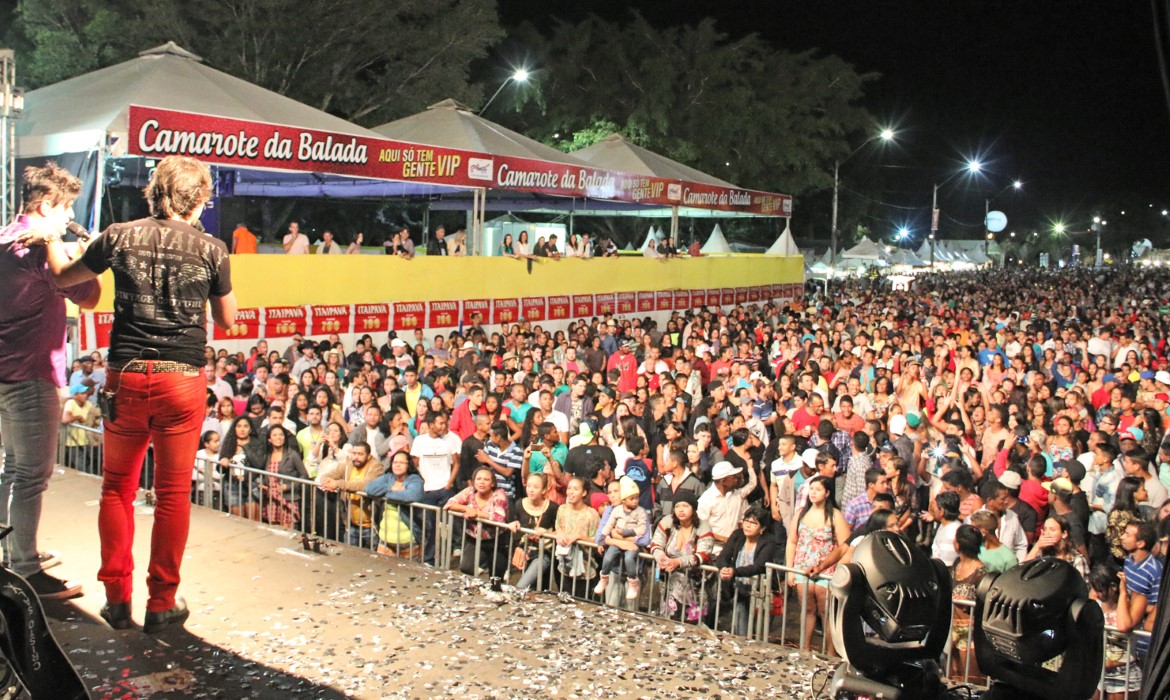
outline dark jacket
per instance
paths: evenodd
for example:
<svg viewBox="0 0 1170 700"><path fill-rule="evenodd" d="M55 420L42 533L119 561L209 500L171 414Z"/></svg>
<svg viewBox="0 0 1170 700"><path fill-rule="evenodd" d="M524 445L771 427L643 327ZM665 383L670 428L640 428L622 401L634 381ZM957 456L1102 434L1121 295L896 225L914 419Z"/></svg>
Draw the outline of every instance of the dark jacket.
<svg viewBox="0 0 1170 700"><path fill-rule="evenodd" d="M752 577L765 572L765 563L780 563L774 561L778 553L775 539L767 532L762 533L757 542L755 554L752 566L736 567L735 562L746 541L742 528L738 528L731 534L715 562L717 568L733 568L736 577Z"/></svg>
<svg viewBox="0 0 1170 700"><path fill-rule="evenodd" d="M432 237L427 244L427 256L444 256L448 255L448 250L445 237L441 240Z"/></svg>

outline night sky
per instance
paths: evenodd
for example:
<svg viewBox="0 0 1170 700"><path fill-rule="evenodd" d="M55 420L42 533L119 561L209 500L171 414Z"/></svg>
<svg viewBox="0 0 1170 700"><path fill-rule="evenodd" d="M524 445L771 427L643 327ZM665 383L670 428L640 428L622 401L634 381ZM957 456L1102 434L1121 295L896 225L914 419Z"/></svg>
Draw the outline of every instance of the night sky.
<svg viewBox="0 0 1170 700"><path fill-rule="evenodd" d="M760 0L717 2L709 0L593 0L587 4L562 0L500 0L501 19L506 27L529 18L539 26L555 16L574 22L590 11L607 19L622 20L632 4L653 24L665 26L714 16L720 29L734 37L754 31L779 49L797 51L814 48L841 56L861 72L879 71L883 78L869 85L865 107L878 118L898 127L898 152L863 153L842 170L843 180L851 178L859 191L895 205L928 207L932 181L948 176L968 154L984 156L990 175L980 183L965 184L959 177L943 193L942 208L967 221L981 221L984 197L998 193L1017 176L1026 183L1024 197L1006 192L994 201L1011 219L1078 216L1097 206L1141 201L1170 207L1170 120L1162 90L1148 2L1027 2L996 0L949 2L915 0L835 2ZM871 168L895 170L879 191L867 190L864 181Z"/></svg>

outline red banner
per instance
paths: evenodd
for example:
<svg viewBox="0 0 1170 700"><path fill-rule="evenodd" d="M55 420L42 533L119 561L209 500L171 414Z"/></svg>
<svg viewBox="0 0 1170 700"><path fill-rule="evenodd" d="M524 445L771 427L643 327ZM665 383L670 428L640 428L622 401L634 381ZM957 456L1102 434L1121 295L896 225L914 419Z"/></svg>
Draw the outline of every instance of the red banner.
<svg viewBox="0 0 1170 700"><path fill-rule="evenodd" d="M426 304L422 302L394 302L393 307L393 329L397 331L410 330L424 327L426 320L425 308Z"/></svg>
<svg viewBox="0 0 1170 700"><path fill-rule="evenodd" d="M389 322L390 308L389 304L357 304L355 308L354 325L354 331L361 334L368 333L372 334L388 332L390 326Z"/></svg>
<svg viewBox="0 0 1170 700"><path fill-rule="evenodd" d="M111 312L96 312L93 314L94 328L94 346L100 348L108 348L110 345L110 335L114 314Z"/></svg>
<svg viewBox="0 0 1170 700"><path fill-rule="evenodd" d="M518 321L520 317L519 299L515 298L507 298L505 299L494 299L492 303L492 322L496 324L509 323L514 323Z"/></svg>
<svg viewBox="0 0 1170 700"><path fill-rule="evenodd" d="M678 290L673 292L673 309L677 311L683 311L691 309L691 292L684 290Z"/></svg>
<svg viewBox="0 0 1170 700"><path fill-rule="evenodd" d="M761 298L761 288L757 286L758 287L749 287L747 291L747 302L759 302Z"/></svg>
<svg viewBox="0 0 1170 700"><path fill-rule="evenodd" d="M335 333L350 333L350 319L351 307L347 305L312 305L311 310L312 314L311 327L311 335L325 335Z"/></svg>
<svg viewBox="0 0 1170 700"><path fill-rule="evenodd" d="M724 306L730 306L735 304L735 290L732 288L723 288L720 292L719 305Z"/></svg>
<svg viewBox="0 0 1170 700"><path fill-rule="evenodd" d="M547 316L548 320L567 320L570 316L572 307L569 295L548 296L547 303Z"/></svg>
<svg viewBox="0 0 1170 700"><path fill-rule="evenodd" d="M573 295L572 300L573 316L577 318L584 318L596 315L594 304L594 295Z"/></svg>
<svg viewBox="0 0 1170 700"><path fill-rule="evenodd" d="M521 315L527 322L540 322L546 320L546 301L545 297L526 297L521 299Z"/></svg>
<svg viewBox="0 0 1170 700"><path fill-rule="evenodd" d="M617 304L616 313L623 314L635 312L637 307L637 295L633 292L622 292L616 294L616 300Z"/></svg>
<svg viewBox="0 0 1170 700"><path fill-rule="evenodd" d="M441 301L431 301L428 305L428 315L427 328L445 328L457 326L459 322L459 316L460 304L458 300L445 300Z"/></svg>
<svg viewBox="0 0 1170 700"><path fill-rule="evenodd" d="M655 292L638 292L637 299L637 308L639 312L653 312L655 309Z"/></svg>
<svg viewBox="0 0 1170 700"><path fill-rule="evenodd" d="M265 312L265 327L264 334L266 338L290 337L295 333L305 334L307 330L307 314L306 307L300 306L287 306L285 307L266 307Z"/></svg>
<svg viewBox="0 0 1170 700"><path fill-rule="evenodd" d="M231 328L223 329L212 323L212 340L253 339L258 339L260 335L260 329L261 309L255 308L242 308L237 311L235 322Z"/></svg>
<svg viewBox="0 0 1170 700"><path fill-rule="evenodd" d="M742 304L747 302L749 298L748 288L735 288L735 304Z"/></svg>
<svg viewBox="0 0 1170 700"><path fill-rule="evenodd" d="M464 325L473 325L472 315L478 313L480 316L480 324L491 322L491 303L489 299L464 299L462 306L463 310L462 315Z"/></svg>
<svg viewBox="0 0 1170 700"><path fill-rule="evenodd" d="M678 206L775 216L792 216L792 199L786 195L604 170L586 166L444 148L399 141L138 106L130 106L128 153L155 159L168 155L188 155L210 163L301 172L321 172L366 178L469 187L505 189L571 197L585 197L664 206Z"/></svg>
<svg viewBox="0 0 1170 700"><path fill-rule="evenodd" d="M656 294L656 311L669 311L673 309L673 291L658 291Z"/></svg>
<svg viewBox="0 0 1170 700"><path fill-rule="evenodd" d="M616 313L617 307L614 293L608 294L598 294L594 295L595 309L595 314L601 316Z"/></svg>

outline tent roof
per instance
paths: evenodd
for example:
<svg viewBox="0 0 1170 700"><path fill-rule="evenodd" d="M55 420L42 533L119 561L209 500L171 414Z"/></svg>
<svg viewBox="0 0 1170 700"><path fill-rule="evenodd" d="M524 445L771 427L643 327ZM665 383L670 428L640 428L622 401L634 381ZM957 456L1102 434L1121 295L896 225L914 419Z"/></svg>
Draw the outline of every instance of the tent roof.
<svg viewBox="0 0 1170 700"><path fill-rule="evenodd" d="M128 141L128 107L137 105L365 136L376 136L373 132L339 118L215 69L203 63L200 57L170 41L163 45L141 52L137 58L56 83L30 92L25 96L25 114L16 123L19 157L26 158L92 150L102 143L108 132L119 138L113 147L114 155L122 154Z"/></svg>
<svg viewBox="0 0 1170 700"><path fill-rule="evenodd" d="M699 251L704 254L724 254L732 252L718 223L714 227L711 235Z"/></svg>
<svg viewBox="0 0 1170 700"><path fill-rule="evenodd" d="M769 255L800 255L801 253L796 245L791 233L790 226L786 225L784 232L781 235L765 253Z"/></svg>
<svg viewBox="0 0 1170 700"><path fill-rule="evenodd" d="M885 251L879 246L868 238L863 238L857 245L852 248L841 253L840 257L842 260L847 259L872 260L884 260L887 256Z"/></svg>
<svg viewBox="0 0 1170 700"><path fill-rule="evenodd" d="M735 186L727 182L632 143L619 134L614 133L592 145L572 153L573 157L595 167L650 176L730 187Z"/></svg>
<svg viewBox="0 0 1170 700"><path fill-rule="evenodd" d="M379 135L391 139L484 153L536 159L582 166L581 160L476 115L466 106L453 99L446 99L430 106L424 111L372 128Z"/></svg>

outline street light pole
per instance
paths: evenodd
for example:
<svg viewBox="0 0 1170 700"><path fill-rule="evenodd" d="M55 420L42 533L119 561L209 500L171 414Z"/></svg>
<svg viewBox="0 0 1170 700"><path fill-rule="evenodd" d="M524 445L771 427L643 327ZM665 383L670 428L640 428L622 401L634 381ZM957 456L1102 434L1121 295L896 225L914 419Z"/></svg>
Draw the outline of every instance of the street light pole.
<svg viewBox="0 0 1170 700"><path fill-rule="evenodd" d="M838 237L838 209L839 187L839 171L840 161L836 161L834 168L834 181L831 220L830 268L826 280L826 294L828 289L828 277L832 275L835 270L837 241Z"/></svg>
<svg viewBox="0 0 1170 700"><path fill-rule="evenodd" d="M933 268L935 257L935 241L939 223L940 213L938 207L938 195L939 185L936 181L933 188L931 226L931 232L929 236L930 242L930 257L929 266Z"/></svg>
<svg viewBox="0 0 1170 700"><path fill-rule="evenodd" d="M509 82L514 81L523 83L527 81L530 73L525 69L519 69L505 79L495 92L478 112L477 116L481 116Z"/></svg>

